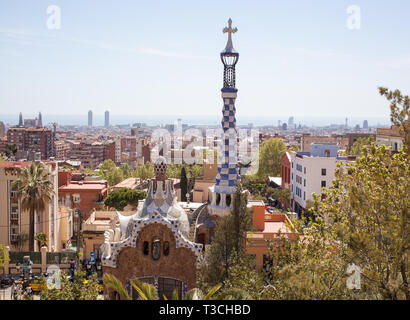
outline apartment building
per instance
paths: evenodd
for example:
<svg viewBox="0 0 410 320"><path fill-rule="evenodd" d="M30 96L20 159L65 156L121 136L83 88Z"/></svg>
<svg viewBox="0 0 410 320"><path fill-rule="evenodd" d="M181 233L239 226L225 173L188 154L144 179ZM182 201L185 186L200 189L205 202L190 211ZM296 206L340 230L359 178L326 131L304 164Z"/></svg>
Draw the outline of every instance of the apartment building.
<svg viewBox="0 0 410 320"><path fill-rule="evenodd" d="M338 157L338 143L312 143L310 147L310 152L290 152L291 164L291 184L290 188L291 194L291 209L299 214L307 208L308 201L313 201L313 193L318 194L322 194L322 188L326 188L331 185L337 165L341 161L355 161L356 156Z"/></svg>
<svg viewBox="0 0 410 320"><path fill-rule="evenodd" d="M27 251L29 247L28 239L29 229L29 211L21 209L21 201L17 196L16 190L13 186L13 182L19 178L18 168L31 166L31 162L0 162L0 243L10 246L11 251ZM54 193L51 200L42 212L35 212L35 233L43 233L47 235L47 245L49 251L59 251L66 240L65 237L61 238L60 227L61 214L58 209L58 184L57 177L58 168L56 162L43 162L51 175L50 178L53 184ZM35 251L39 250L37 242L35 244Z"/></svg>
<svg viewBox="0 0 410 320"><path fill-rule="evenodd" d="M8 143L15 144L18 151L23 151L27 152L40 153L42 160L46 160L50 158L55 156L54 140L54 136L52 130L48 128L38 127L13 127L8 129L7 134L7 139Z"/></svg>
<svg viewBox="0 0 410 320"><path fill-rule="evenodd" d="M65 160L68 158L70 151L70 144L67 143L63 141L55 141L55 158L59 160Z"/></svg>

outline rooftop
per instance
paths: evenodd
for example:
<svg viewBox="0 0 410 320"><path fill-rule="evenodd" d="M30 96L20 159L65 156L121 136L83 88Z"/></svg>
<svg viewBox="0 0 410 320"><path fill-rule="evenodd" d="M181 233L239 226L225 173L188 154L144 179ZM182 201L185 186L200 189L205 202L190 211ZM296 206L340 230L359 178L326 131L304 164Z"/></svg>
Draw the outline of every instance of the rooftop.
<svg viewBox="0 0 410 320"><path fill-rule="evenodd" d="M59 186L59 191L82 190L101 190L101 191L107 188L107 184L106 182L98 181L71 181L68 185L64 185L60 187Z"/></svg>

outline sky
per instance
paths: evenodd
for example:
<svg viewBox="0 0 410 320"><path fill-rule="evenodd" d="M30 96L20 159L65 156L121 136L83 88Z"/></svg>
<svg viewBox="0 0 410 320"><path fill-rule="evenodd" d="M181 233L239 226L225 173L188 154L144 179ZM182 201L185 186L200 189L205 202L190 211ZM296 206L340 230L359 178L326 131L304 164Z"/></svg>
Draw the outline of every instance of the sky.
<svg viewBox="0 0 410 320"><path fill-rule="evenodd" d="M221 94L223 67L218 53L225 48L227 37L222 31L230 17L239 31L233 35L233 45L240 55L236 69L238 94L236 102L237 118L286 116L305 117L389 117L389 103L378 94L377 86L383 86L409 93L410 81L410 1L351 0L281 1L241 0L207 1L69 0L0 0L0 114L33 114L39 111L43 114L70 115L83 114L86 120L88 110L101 117L106 109L112 114L157 116L220 115L222 106ZM47 22L51 18L46 9L51 5L57 5L61 10L61 29L48 29ZM349 29L346 24L351 15L346 10L351 4L360 7L360 29Z"/></svg>

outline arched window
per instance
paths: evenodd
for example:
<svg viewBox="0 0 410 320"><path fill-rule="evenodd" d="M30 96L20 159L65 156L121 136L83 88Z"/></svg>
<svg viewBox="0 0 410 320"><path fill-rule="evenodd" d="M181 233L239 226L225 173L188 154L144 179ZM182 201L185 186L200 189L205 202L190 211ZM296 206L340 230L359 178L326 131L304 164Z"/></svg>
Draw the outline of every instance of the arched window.
<svg viewBox="0 0 410 320"><path fill-rule="evenodd" d="M164 256L168 256L169 254L169 242L167 241L164 242L163 250Z"/></svg>
<svg viewBox="0 0 410 320"><path fill-rule="evenodd" d="M160 240L159 238L155 238L152 243L152 256L153 260L159 260L160 256L160 250L161 252L160 244Z"/></svg>
<svg viewBox="0 0 410 320"><path fill-rule="evenodd" d="M231 205L231 196L232 195L228 194L226 196L226 205L229 206Z"/></svg>
<svg viewBox="0 0 410 320"><path fill-rule="evenodd" d="M146 257L149 253L149 243L146 241L144 241L143 246L143 253Z"/></svg>
<svg viewBox="0 0 410 320"><path fill-rule="evenodd" d="M221 196L218 192L216 195L216 205L219 205L221 198Z"/></svg>

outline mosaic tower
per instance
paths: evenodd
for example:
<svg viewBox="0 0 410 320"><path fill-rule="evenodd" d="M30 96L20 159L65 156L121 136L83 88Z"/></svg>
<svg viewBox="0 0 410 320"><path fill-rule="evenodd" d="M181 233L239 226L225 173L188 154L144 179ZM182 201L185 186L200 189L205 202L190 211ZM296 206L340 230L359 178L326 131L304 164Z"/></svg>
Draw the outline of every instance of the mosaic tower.
<svg viewBox="0 0 410 320"><path fill-rule="evenodd" d="M229 18L228 26L223 29L223 33L228 33L228 40L225 48L220 54L221 60L224 66L223 87L221 90L222 94L222 98L224 103L222 113L223 115L221 123L223 131L221 138L218 163L218 171L215 180L215 185L211 191L212 197L210 207L210 212L215 214L222 215L229 212L232 207L232 196L235 191L235 184L240 178L237 157L237 136L235 112L236 114L235 101L237 96L235 68L239 58L239 53L234 50L232 43L232 34L237 32L238 28L232 28L232 20Z"/></svg>

